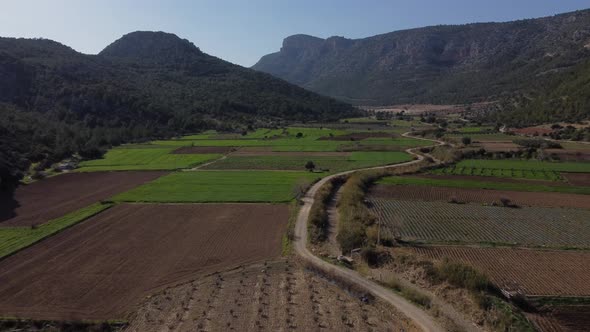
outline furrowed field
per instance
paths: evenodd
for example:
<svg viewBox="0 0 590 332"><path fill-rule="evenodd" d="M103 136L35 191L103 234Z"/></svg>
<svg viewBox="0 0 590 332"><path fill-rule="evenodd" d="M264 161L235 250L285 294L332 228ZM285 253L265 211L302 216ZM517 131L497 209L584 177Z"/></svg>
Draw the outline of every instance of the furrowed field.
<svg viewBox="0 0 590 332"><path fill-rule="evenodd" d="M313 161L317 170L328 170L331 172L381 165L393 164L411 160L411 155L400 152L352 152L350 156L336 156L332 157L314 156L279 156L275 155L265 156L232 156L205 167L205 169L258 169L281 170L305 170L304 166L309 161Z"/></svg>
<svg viewBox="0 0 590 332"><path fill-rule="evenodd" d="M443 202L427 202L387 200L375 198L370 200L372 209L391 236L407 241L443 243L491 243L511 245L558 247L575 247L586 248L590 247L590 211L579 209L548 208L534 207L512 208L493 206L484 206L472 204L451 204Z"/></svg>
<svg viewBox="0 0 590 332"><path fill-rule="evenodd" d="M561 172L590 172L590 164L579 162L548 162L525 160L463 160L455 165L437 170L433 172L434 174L451 175L470 175L500 177L509 177L548 180L555 181L562 180Z"/></svg>

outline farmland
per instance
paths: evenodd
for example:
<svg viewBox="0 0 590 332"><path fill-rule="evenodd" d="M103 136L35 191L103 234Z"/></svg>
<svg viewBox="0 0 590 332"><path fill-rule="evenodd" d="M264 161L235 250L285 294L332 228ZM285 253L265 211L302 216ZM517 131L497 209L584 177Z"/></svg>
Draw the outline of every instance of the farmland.
<svg viewBox="0 0 590 332"><path fill-rule="evenodd" d="M565 251L537 250L502 248L472 248L448 246L444 247L425 247L413 249L417 252L430 258L439 259L447 258L472 265L486 273L496 285L504 289L515 291L519 290L529 296L590 296L590 276L587 272L587 268L590 264L590 252L584 251Z"/></svg>
<svg viewBox="0 0 590 332"><path fill-rule="evenodd" d="M15 227L39 225L100 201L109 199L113 195L123 192L167 174L166 172L148 171L150 172L106 172L84 173L69 173L53 177L27 185L19 186L11 200L3 196L0 206L0 230L4 227Z"/></svg>
<svg viewBox="0 0 590 332"><path fill-rule="evenodd" d="M220 273L186 283L157 294L144 302L130 323L127 331L161 331L163 325L174 331L193 331L198 330L217 331L230 330L241 331L264 330L272 331L293 330L311 331L315 330L342 331L354 330L404 331L419 331L410 321L393 308L380 302L365 304L352 294L348 294L335 285L303 269L299 263L284 260L280 260Z"/></svg>
<svg viewBox="0 0 590 332"><path fill-rule="evenodd" d="M452 175L448 176L426 175L421 176L406 176L402 177L398 176L388 177L382 179L377 183L392 185L413 185L443 187L457 188L485 189L530 192L555 192L579 194L590 194L590 188L583 186L571 186L564 183L556 182L547 183L543 182L519 180L507 178L492 178L477 176L464 176Z"/></svg>
<svg viewBox="0 0 590 332"><path fill-rule="evenodd" d="M275 171L196 171L194 172L176 172L114 197L114 201L135 202L287 202L293 199L295 195L293 189L298 184L308 184L318 178L318 174L307 172Z"/></svg>
<svg viewBox="0 0 590 332"><path fill-rule="evenodd" d="M256 204L187 205L123 204L111 208L104 212L22 251L0 261L0 311L4 316L33 317L40 319L92 319L101 320L125 318L129 311L147 295L172 284L193 279L197 276L262 260L277 258L281 252L281 237L285 229L288 216L288 207L284 205Z"/></svg>
<svg viewBox="0 0 590 332"><path fill-rule="evenodd" d="M184 154L172 153L176 148L138 148L128 147L126 148L118 148L108 151L103 159L85 161L81 163L79 171L83 172L100 171L142 170L172 170L192 167L197 165L220 157L220 154Z"/></svg>
<svg viewBox="0 0 590 332"><path fill-rule="evenodd" d="M370 199L372 209L391 236L400 238L405 241L443 243L488 243L529 246L564 247L590 247L590 211L586 210L532 207L526 207L518 209L492 206L482 206L471 204L452 204L440 202L424 202L387 200L375 198Z"/></svg>
<svg viewBox="0 0 590 332"><path fill-rule="evenodd" d="M371 188L370 196L383 199L422 201L433 201L448 202L452 200L461 203L495 204L500 205L502 199L509 199L511 204L518 206L559 207L590 209L590 195L581 195L562 193L534 192L528 192L504 190L493 190L474 188L461 188L439 187L422 185L378 185Z"/></svg>
<svg viewBox="0 0 590 332"><path fill-rule="evenodd" d="M546 162L526 160L463 160L455 165L434 171L433 174L452 175L469 175L499 177L508 177L547 180L555 181L562 180L561 172L590 172L590 164L578 162Z"/></svg>
<svg viewBox="0 0 590 332"><path fill-rule="evenodd" d="M307 161L313 161L317 170L328 170L332 172L381 165L398 163L411 160L410 155L400 152L353 152L348 156L296 156L275 155L267 156L232 156L205 167L205 169L258 169L281 170L303 170Z"/></svg>

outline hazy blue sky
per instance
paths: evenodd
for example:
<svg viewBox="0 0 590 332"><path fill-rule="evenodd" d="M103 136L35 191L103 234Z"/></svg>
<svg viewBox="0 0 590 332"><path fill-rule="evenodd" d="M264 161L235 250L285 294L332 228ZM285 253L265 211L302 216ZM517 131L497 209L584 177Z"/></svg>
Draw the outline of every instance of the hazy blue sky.
<svg viewBox="0 0 590 332"><path fill-rule="evenodd" d="M295 0L289 1L273 0L220 0L196 1L114 0L87 1L75 0L3 0L0 15L0 36L11 37L42 37L56 40L84 53L94 54L124 34L135 30L159 30L174 33L191 41L205 52L245 66L251 66L264 54L278 51L285 36L301 33L324 37L335 35L358 38L402 29L440 24L457 24L475 22L503 21L544 16L590 7L590 0L396 0L386 1L356 0Z"/></svg>

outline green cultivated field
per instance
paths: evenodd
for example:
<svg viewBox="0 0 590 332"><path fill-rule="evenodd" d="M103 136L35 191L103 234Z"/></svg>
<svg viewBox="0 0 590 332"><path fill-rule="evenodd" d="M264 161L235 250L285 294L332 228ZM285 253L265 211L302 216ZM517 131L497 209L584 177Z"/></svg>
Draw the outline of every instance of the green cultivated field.
<svg viewBox="0 0 590 332"><path fill-rule="evenodd" d="M514 245L557 247L590 247L590 211L579 209L571 209L528 207L517 209L470 204L460 205L441 202L426 202L371 199L372 208L391 235L408 241L446 243L490 243Z"/></svg>
<svg viewBox="0 0 590 332"><path fill-rule="evenodd" d="M464 160L454 165L433 171L434 174L453 175L472 175L498 177L509 177L531 179L551 180L553 181L562 180L560 172L590 172L590 163L576 162L545 162L533 160Z"/></svg>
<svg viewBox="0 0 590 332"><path fill-rule="evenodd" d="M149 147L151 148L127 146L129 147L112 149L106 153L103 159L92 160L81 162L79 171L108 171L131 170L171 170L185 168L189 168L197 165L220 157L222 155L216 154L170 154L176 147L157 148Z"/></svg>
<svg viewBox="0 0 590 332"><path fill-rule="evenodd" d="M309 183L318 178L318 174L307 172L273 171L191 171L173 173L114 197L114 201L137 202L287 202L293 199L295 186L300 183Z"/></svg>
<svg viewBox="0 0 590 332"><path fill-rule="evenodd" d="M207 169L256 169L279 170L305 170L304 166L309 161L313 161L317 170L327 170L334 172L352 169L382 165L393 164L411 160L411 156L402 152L352 152L350 157L342 156L327 157L305 156L232 156L205 167Z"/></svg>
<svg viewBox="0 0 590 332"><path fill-rule="evenodd" d="M49 236L57 233L86 219L97 214L102 211L112 206L112 204L106 204L96 203L56 219L51 220L35 228L27 227L0 227L0 259L36 243Z"/></svg>
<svg viewBox="0 0 590 332"><path fill-rule="evenodd" d="M492 131L494 128L491 126L480 126L482 127L474 126L465 126L467 127L463 127L455 129L457 131L463 133L484 133Z"/></svg>
<svg viewBox="0 0 590 332"><path fill-rule="evenodd" d="M398 176L393 176L384 178L378 181L378 184L403 185L418 185L459 188L485 189L536 192L558 192L578 194L590 194L590 187L580 187L564 185L548 185L533 183L517 183L486 181L477 181L458 179L437 179L420 177L406 176L402 177Z"/></svg>

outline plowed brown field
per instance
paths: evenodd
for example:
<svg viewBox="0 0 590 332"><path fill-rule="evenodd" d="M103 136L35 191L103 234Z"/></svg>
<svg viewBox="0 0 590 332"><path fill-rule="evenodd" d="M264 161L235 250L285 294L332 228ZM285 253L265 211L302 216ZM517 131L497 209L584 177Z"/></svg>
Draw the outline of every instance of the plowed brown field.
<svg viewBox="0 0 590 332"><path fill-rule="evenodd" d="M519 290L530 296L590 296L590 252L584 251L558 251L503 248L472 248L466 247L443 246L439 247L425 247L413 249L418 253L433 259L440 259L447 258L469 264L474 266L489 276L496 285L502 288L510 290Z"/></svg>
<svg viewBox="0 0 590 332"><path fill-rule="evenodd" d="M280 256L281 248L281 236L285 229L289 214L287 205L255 204L189 204L183 205L125 204L116 206L76 226L47 239L0 262L0 316L7 316L40 319L121 319L136 304L148 295L163 287L206 273L214 272L244 264Z"/></svg>
<svg viewBox="0 0 590 332"><path fill-rule="evenodd" d="M526 192L495 190L460 188L434 187L415 185L375 185L370 192L371 196L381 198L404 200L433 201L443 201L447 202L453 199L463 203L481 203L488 204L495 203L499 204L501 198L507 198L514 204L519 206L564 207L590 209L590 195L582 195L562 193L538 192Z"/></svg>
<svg viewBox="0 0 590 332"><path fill-rule="evenodd" d="M573 185L578 186L590 186L590 173L561 173L561 175L565 177L567 181Z"/></svg>
<svg viewBox="0 0 590 332"><path fill-rule="evenodd" d="M15 202L8 198L0 196L0 227L30 226L36 224L41 224L97 202L111 197L117 194L131 189L167 174L167 172L151 171L138 171L134 172L105 172L69 173L49 178L27 185L20 186L16 191L14 197Z"/></svg>

